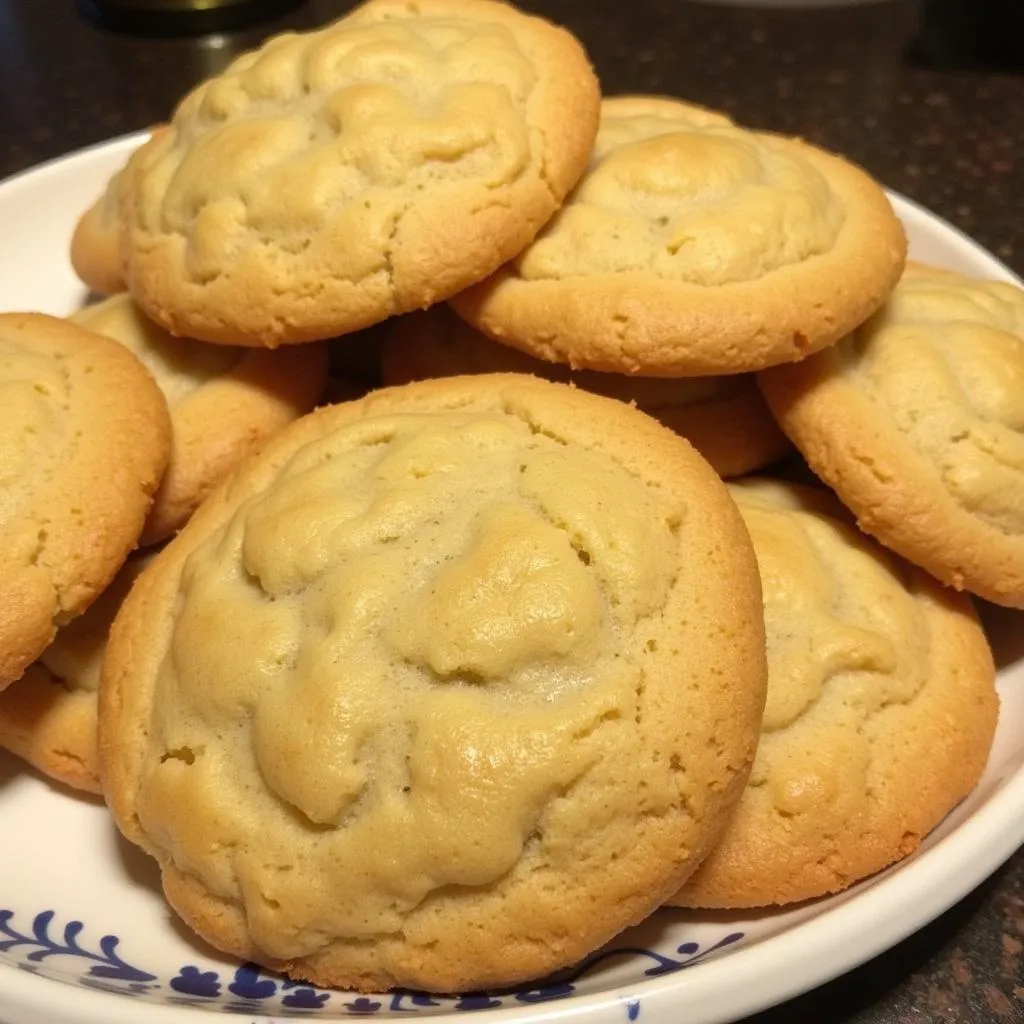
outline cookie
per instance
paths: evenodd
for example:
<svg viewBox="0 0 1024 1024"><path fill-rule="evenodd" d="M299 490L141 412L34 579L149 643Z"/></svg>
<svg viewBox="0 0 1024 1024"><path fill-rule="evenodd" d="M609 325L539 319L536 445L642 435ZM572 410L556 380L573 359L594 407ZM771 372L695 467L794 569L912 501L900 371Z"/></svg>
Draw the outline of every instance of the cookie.
<svg viewBox="0 0 1024 1024"><path fill-rule="evenodd" d="M419 382L319 410L283 431L210 498L140 579L114 622L101 680L100 745L104 791L121 830L161 862L165 894L187 923L216 947L321 985L383 991L392 985L446 992L515 983L573 963L674 893L713 842L746 781L764 703L764 640L758 571L742 521L719 478L685 441L630 406L562 385L513 374Z"/></svg>
<svg viewBox="0 0 1024 1024"><path fill-rule="evenodd" d="M574 371L564 364L550 363L495 343L460 319L448 307L443 305L393 320L382 350L382 376L385 386L421 379L472 373L519 372L572 383L579 387L633 404L688 439L724 478L737 476L771 464L791 451L790 445L773 420L751 375L676 379L635 377L591 371Z"/></svg>
<svg viewBox="0 0 1024 1024"><path fill-rule="evenodd" d="M945 583L1003 605L1024 608L1024 291L1011 284L969 279L949 272L911 264L886 308L834 348L803 363L762 374L759 383L777 419L819 477L832 487L866 532Z"/></svg>
<svg viewBox="0 0 1024 1024"><path fill-rule="evenodd" d="M73 788L97 794L101 793L97 747L97 697L101 664L109 629L118 608L151 556L141 555L129 558L108 587L83 614L58 631L55 639L20 678L0 693L0 746L25 760L47 776Z"/></svg>
<svg viewBox="0 0 1024 1024"><path fill-rule="evenodd" d="M741 373L799 359L838 340L877 310L895 284L906 256L904 232L881 188L856 166L801 141L743 129L721 115L676 100L647 97L618 97L604 100L600 128L590 168L566 205L525 251L489 279L451 300L458 314L491 337L539 357L581 368L653 376L685 376Z"/></svg>
<svg viewBox="0 0 1024 1024"><path fill-rule="evenodd" d="M71 242L70 257L73 269L80 279L94 292L101 295L109 295L123 290L125 286L120 257L118 212L123 169L119 169L110 179L103 193L85 212L76 223Z"/></svg>
<svg viewBox="0 0 1024 1024"><path fill-rule="evenodd" d="M0 313L0 591L0 690L18 678L51 641L57 628L82 613L109 583L137 541L167 460L170 446L170 427L166 402L143 365L121 346L65 321L41 314Z"/></svg>
<svg viewBox="0 0 1024 1024"><path fill-rule="evenodd" d="M172 427L172 445L169 463L139 541L144 547L165 539L179 529L215 485L246 456L275 432L314 407L324 388L327 371L327 353L323 344L305 345L275 352L206 344L192 339L174 338L147 318L125 293L80 310L71 319L88 330L113 338L133 352L151 372L169 405Z"/></svg>
<svg viewBox="0 0 1024 1024"><path fill-rule="evenodd" d="M121 185L126 171L122 168L111 177L103 192L78 220L71 239L70 258L73 269L81 280L94 292L100 295L109 295L125 290L119 239L120 233L119 213L121 198ZM153 133L161 132L164 126L158 126Z"/></svg>
<svg viewBox="0 0 1024 1024"><path fill-rule="evenodd" d="M944 588L925 573L900 561L855 529L838 503L819 491L753 479L730 486L753 539L763 582L769 669L768 696L760 742L749 784L718 846L670 903L681 906L741 908L800 901L839 891L905 857L976 784L984 768L996 726L998 707L993 660L968 598Z"/></svg>
<svg viewBox="0 0 1024 1024"><path fill-rule="evenodd" d="M490 274L530 242L583 172L597 130L599 87L581 45L567 31L495 0L372 0L319 32L278 35L193 91L179 104L168 132L144 146L120 211L129 290L147 313L174 333L215 342L273 347L349 333L397 314L440 301Z"/></svg>

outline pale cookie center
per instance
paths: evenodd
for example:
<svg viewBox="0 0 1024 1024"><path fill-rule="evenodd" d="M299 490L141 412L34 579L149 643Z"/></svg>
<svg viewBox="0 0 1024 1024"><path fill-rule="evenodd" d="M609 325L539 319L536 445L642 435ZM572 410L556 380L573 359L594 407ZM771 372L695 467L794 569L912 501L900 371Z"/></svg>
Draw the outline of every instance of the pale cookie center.
<svg viewBox="0 0 1024 1024"><path fill-rule="evenodd" d="M635 122L604 118L592 166L566 207L518 261L519 274L526 280L558 279L608 273L645 272L666 280L709 286L758 279L774 270L827 252L834 244L844 217L842 205L820 172L784 143L722 124L696 124L681 118L638 118Z"/></svg>
<svg viewBox="0 0 1024 1024"><path fill-rule="evenodd" d="M390 270L390 247L403 213L427 193L450 192L449 199L457 207L459 183L476 183L494 191L517 180L536 159L530 150L540 144L527 122L527 102L537 79L534 67L511 31L502 26L426 17L375 24L357 16L317 33L281 37L254 55L246 55L187 99L174 119L174 128L145 154L138 225L146 231L186 236L186 268L200 284L213 279L245 251L263 251L259 258L284 267L303 261L353 283Z"/></svg>
<svg viewBox="0 0 1024 1024"><path fill-rule="evenodd" d="M43 518L18 524L18 520L35 501L35 491L60 470L60 464L78 440L68 427L71 412L69 380L60 359L24 349L16 343L0 338L0 499L0 530L4 530L4 548L0 557L15 562L29 562L45 544L48 510L43 510ZM68 509L52 510L55 515L66 516Z"/></svg>
<svg viewBox="0 0 1024 1024"><path fill-rule="evenodd" d="M231 371L245 355L242 349L208 344L188 338L175 338L153 323L125 296L116 296L101 303L79 310L70 319L86 329L113 339L131 351L148 369L172 409L204 384Z"/></svg>
<svg viewBox="0 0 1024 1024"><path fill-rule="evenodd" d="M861 355L855 365L855 378L864 381L911 443L936 468L946 489L958 504L993 527L1013 536L1024 533L1024 294L1008 286L994 287L992 283L950 282L944 288L912 278L899 286L896 299L880 318L863 329L855 344Z"/></svg>
<svg viewBox="0 0 1024 1024"><path fill-rule="evenodd" d="M910 702L927 680L929 651L928 628L916 603L881 561L850 541L852 531L820 517L785 509L734 491L752 537L762 579L768 656L768 693L760 744L751 779L752 786L765 788L774 811L787 817L825 813L839 805L864 799L873 784L870 721L885 708Z"/></svg>
<svg viewBox="0 0 1024 1024"><path fill-rule="evenodd" d="M324 935L366 937L400 929L404 914L441 886L484 886L505 876L541 829L547 805L569 791L611 743L628 749L638 716L641 654L628 655L638 622L662 609L674 580L679 515L612 458L561 441L507 413L393 416L354 424L298 451L268 490L245 503L228 524L191 555L182 579L173 639L159 673L149 764L138 801L140 820L183 870L198 874L215 893L243 901L255 939L276 956L302 955Z"/></svg>

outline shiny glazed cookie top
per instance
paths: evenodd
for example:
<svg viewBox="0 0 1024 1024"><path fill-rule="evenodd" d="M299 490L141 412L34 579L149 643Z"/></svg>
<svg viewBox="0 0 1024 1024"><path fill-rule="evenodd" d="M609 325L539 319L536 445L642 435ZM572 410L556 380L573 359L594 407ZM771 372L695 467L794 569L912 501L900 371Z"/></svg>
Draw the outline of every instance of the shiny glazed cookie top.
<svg viewBox="0 0 1024 1024"><path fill-rule="evenodd" d="M322 253L336 275L353 282L392 271L389 254L398 219L427 193L469 181L495 190L527 174L544 179L544 140L529 105L539 72L519 33L508 23L516 15L499 4L418 4L377 0L321 31L277 36L190 94L175 113L174 131L150 147L136 215L143 230L184 236L187 240L185 267L192 280L201 284L218 276L242 247L275 244L282 264L298 258L315 265Z"/></svg>
<svg viewBox="0 0 1024 1024"><path fill-rule="evenodd" d="M642 781L643 622L657 618L675 582L683 511L610 455L552 436L525 417L499 409L380 415L344 426L298 450L275 475L273 485L252 496L184 562L168 651L159 669L147 759L134 809L146 834L216 895L243 902L252 939L272 957L306 955L333 936L375 939L402 930L404 915L441 889L496 884L539 839L547 816L598 761L621 772L621 791L651 810L679 802L675 787Z"/></svg>
<svg viewBox="0 0 1024 1024"><path fill-rule="evenodd" d="M91 331L111 338L129 349L150 371L172 409L204 383L233 369L245 353L243 349L213 345L187 338L174 337L146 317L127 294L121 293L78 311L69 318L74 322Z"/></svg>
<svg viewBox="0 0 1024 1024"><path fill-rule="evenodd" d="M846 375L882 408L913 447L931 463L949 494L964 509L1007 535L1024 534L1024 291L1007 283L968 279L952 273L911 264L886 307L837 349Z"/></svg>
<svg viewBox="0 0 1024 1024"><path fill-rule="evenodd" d="M722 115L677 102L636 97L604 100L599 132L590 167L568 203L515 264L525 280L555 280L589 275L644 271L664 280L708 286L755 280L778 268L829 252L845 218L843 206L826 179L790 141L741 129Z"/></svg>
<svg viewBox="0 0 1024 1024"><path fill-rule="evenodd" d="M729 485L752 538L761 575L765 613L769 685L759 747L749 785L764 794L773 812L788 820L795 832L826 832L870 812L874 785L871 720L880 709L910 703L928 680L930 670L929 629L923 609L895 571L883 551L848 525L815 506L815 492L805 501L801 490L761 481Z"/></svg>

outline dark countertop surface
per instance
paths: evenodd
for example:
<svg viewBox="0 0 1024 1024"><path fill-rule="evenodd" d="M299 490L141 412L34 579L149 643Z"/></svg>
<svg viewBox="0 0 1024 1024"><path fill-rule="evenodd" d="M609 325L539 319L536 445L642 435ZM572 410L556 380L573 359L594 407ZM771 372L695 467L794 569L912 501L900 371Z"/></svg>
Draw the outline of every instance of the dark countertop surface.
<svg viewBox="0 0 1024 1024"><path fill-rule="evenodd" d="M888 185L936 211L988 247L1020 274L1024 274L1024 78L1012 55L1001 72L971 51L963 27L943 30L942 10L957 4L930 0L928 22L916 0L895 0L810 10L786 10L658 0L526 0L522 5L570 26L589 48L606 92L665 92L726 110L745 124L797 134L846 154ZM309 0L285 17L246 30L198 38L157 38L110 34L82 18L70 0L0 0L0 178L62 153L164 120L185 89L267 34L285 26L310 27L326 22L351 5L340 0ZM746 1024L976 1024L1024 1020L1024 851L1019 851L1001 870L948 912L904 943L821 989L749 1020Z"/></svg>

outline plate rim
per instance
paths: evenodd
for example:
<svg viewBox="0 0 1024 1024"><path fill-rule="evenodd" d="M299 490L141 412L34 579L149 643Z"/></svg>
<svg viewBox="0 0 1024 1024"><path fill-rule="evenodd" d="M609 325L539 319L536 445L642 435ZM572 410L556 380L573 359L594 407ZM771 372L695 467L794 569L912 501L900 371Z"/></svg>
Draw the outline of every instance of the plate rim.
<svg viewBox="0 0 1024 1024"><path fill-rule="evenodd" d="M985 881L1024 844L1024 768L1023 764L996 780L1001 788L933 845L884 873L870 878L834 908L702 964L699 971L682 970L666 976L622 984L603 991L579 994L537 1006L513 1006L472 1012L498 1024L565 1021L589 1014L600 1024L607 1020L622 1021L625 1004L640 1001L646 1018L670 1019L685 1004L687 1015L700 1024L724 1024L781 1003L852 970L927 925ZM56 1010L64 1024L136 1024L143 1011L147 1024L198 1024L221 1012L219 1008L150 1003L39 976L0 961L0 1013L14 1012L14 1021L47 1019ZM150 128L110 138L33 165L0 180L0 204L28 182L36 184L79 160L108 159L135 148L150 136ZM963 250L989 267L992 275L1024 287L1024 281L998 257L945 218L897 190L884 189L902 221L913 220L947 235ZM430 1024L450 1024L467 1011L430 1014ZM310 1020L339 1020L367 1014L309 1015ZM283 1024L283 1018L271 1014L253 1019L261 1024ZM771 943L773 954L766 971L763 946ZM800 970L778 971L771 964L797 964Z"/></svg>

